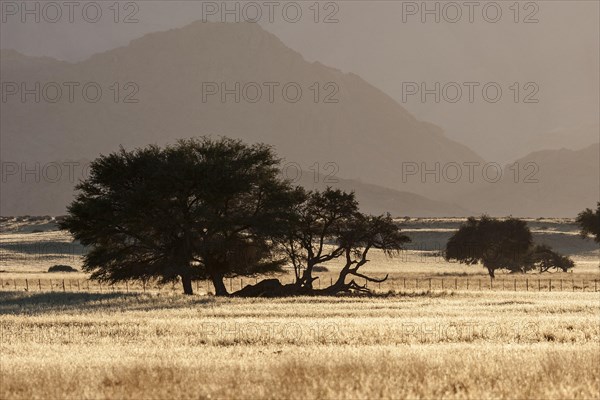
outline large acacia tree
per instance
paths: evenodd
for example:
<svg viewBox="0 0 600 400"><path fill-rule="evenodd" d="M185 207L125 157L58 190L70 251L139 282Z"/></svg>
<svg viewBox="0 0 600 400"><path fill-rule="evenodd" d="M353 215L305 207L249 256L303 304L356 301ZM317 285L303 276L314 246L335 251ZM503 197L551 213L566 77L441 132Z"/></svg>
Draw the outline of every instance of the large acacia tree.
<svg viewBox="0 0 600 400"><path fill-rule="evenodd" d="M210 278L218 296L227 294L223 279L228 276L253 274L279 270L285 260L277 257L272 240L293 203L293 192L287 182L280 179L279 160L270 147L260 144L249 146L240 141L225 138L215 139L205 138L185 140L164 148L154 146L128 151L124 149L91 162L89 178L79 184L77 197L70 206L61 227L69 230L83 245L91 247L84 260L84 270L92 272L92 278L112 282L134 279L142 280L157 278L164 283L180 279L185 294L192 294L192 278Z"/></svg>

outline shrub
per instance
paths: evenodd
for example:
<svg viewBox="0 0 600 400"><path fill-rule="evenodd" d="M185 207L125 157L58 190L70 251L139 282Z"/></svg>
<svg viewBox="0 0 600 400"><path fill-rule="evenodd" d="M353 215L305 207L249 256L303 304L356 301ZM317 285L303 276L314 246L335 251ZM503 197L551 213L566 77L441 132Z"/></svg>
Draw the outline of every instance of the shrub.
<svg viewBox="0 0 600 400"><path fill-rule="evenodd" d="M48 270L48 272L77 272L77 269L67 265L62 265L58 264L60 265L55 265L51 266Z"/></svg>

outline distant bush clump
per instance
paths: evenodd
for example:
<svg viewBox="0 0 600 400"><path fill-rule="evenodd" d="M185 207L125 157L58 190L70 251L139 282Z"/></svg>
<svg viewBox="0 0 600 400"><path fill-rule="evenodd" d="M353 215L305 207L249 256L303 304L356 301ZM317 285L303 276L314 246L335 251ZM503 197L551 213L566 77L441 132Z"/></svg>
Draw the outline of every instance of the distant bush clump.
<svg viewBox="0 0 600 400"><path fill-rule="evenodd" d="M48 270L48 272L77 272L77 269L67 265L53 265L55 266L51 266Z"/></svg>
<svg viewBox="0 0 600 400"><path fill-rule="evenodd" d="M323 266L316 265L313 267L313 271L316 272L327 272L329 271L327 267Z"/></svg>

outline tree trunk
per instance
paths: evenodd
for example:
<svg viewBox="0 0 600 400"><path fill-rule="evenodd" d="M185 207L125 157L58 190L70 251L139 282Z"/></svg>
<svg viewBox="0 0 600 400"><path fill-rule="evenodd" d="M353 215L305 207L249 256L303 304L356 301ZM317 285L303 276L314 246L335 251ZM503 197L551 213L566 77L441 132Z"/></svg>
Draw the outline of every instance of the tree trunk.
<svg viewBox="0 0 600 400"><path fill-rule="evenodd" d="M305 289L310 290L314 289L313 288L313 281L316 279L312 277L313 264L309 263L308 264L302 275L301 281Z"/></svg>
<svg viewBox="0 0 600 400"><path fill-rule="evenodd" d="M218 296L227 296L228 294L227 290L224 283L224 279L223 275L219 274L213 274L211 277L212 282L215 289L215 294Z"/></svg>
<svg viewBox="0 0 600 400"><path fill-rule="evenodd" d="M349 274L347 274L347 270L345 267L340 273L340 274L335 282L330 286L324 289L324 293L336 294L343 290L343 289L347 287L345 283L346 276Z"/></svg>
<svg viewBox="0 0 600 400"><path fill-rule="evenodd" d="M189 275L183 274L185 275L181 275L184 293L186 295L193 295L192 279Z"/></svg>

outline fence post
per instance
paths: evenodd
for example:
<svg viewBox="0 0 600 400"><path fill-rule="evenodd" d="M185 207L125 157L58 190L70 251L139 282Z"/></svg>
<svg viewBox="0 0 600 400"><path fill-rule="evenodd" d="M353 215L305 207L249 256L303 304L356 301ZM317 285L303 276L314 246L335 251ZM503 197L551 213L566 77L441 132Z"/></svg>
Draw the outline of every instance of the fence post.
<svg viewBox="0 0 600 400"><path fill-rule="evenodd" d="M514 285L514 290L516 293L516 288L517 290L516 285L516 278L515 278L513 283Z"/></svg>
<svg viewBox="0 0 600 400"><path fill-rule="evenodd" d="M444 290L444 280L442 277L441 282L441 290Z"/></svg>
<svg viewBox="0 0 600 400"><path fill-rule="evenodd" d="M433 279L429 278L429 291L431 291L432 287L432 280Z"/></svg>
<svg viewBox="0 0 600 400"><path fill-rule="evenodd" d="M77 281L77 285L78 291L82 291L80 289L80 283L78 279Z"/></svg>
<svg viewBox="0 0 600 400"><path fill-rule="evenodd" d="M406 289L406 278L403 278L403 288Z"/></svg>
<svg viewBox="0 0 600 400"><path fill-rule="evenodd" d="M13 279L13 281L15 292L17 289L16 279Z"/></svg>
<svg viewBox="0 0 600 400"><path fill-rule="evenodd" d="M39 291L41 291L41 279L38 279L38 283Z"/></svg>
<svg viewBox="0 0 600 400"><path fill-rule="evenodd" d="M526 291L528 291L528 278L526 278Z"/></svg>
<svg viewBox="0 0 600 400"><path fill-rule="evenodd" d="M63 278L62 283L63 292L65 292L65 283Z"/></svg>
<svg viewBox="0 0 600 400"><path fill-rule="evenodd" d="M466 288L468 291L469 287L469 280L467 277L466 282Z"/></svg>
<svg viewBox="0 0 600 400"><path fill-rule="evenodd" d="M243 287L243 278L240 278L240 291Z"/></svg>
<svg viewBox="0 0 600 400"><path fill-rule="evenodd" d="M29 291L28 284L28 279L25 279L26 287L26 291Z"/></svg>
<svg viewBox="0 0 600 400"><path fill-rule="evenodd" d="M538 277L538 291L541 291L541 281Z"/></svg>
<svg viewBox="0 0 600 400"><path fill-rule="evenodd" d="M552 286L552 281L553 280L549 279L549 292L551 292Z"/></svg>
<svg viewBox="0 0 600 400"><path fill-rule="evenodd" d="M459 289L458 288L457 282L457 278L455 278L455 290Z"/></svg>
<svg viewBox="0 0 600 400"><path fill-rule="evenodd" d="M332 286L332 278L330 275L330 286Z"/></svg>
<svg viewBox="0 0 600 400"><path fill-rule="evenodd" d="M478 289L481 290L481 279L478 279Z"/></svg>
<svg viewBox="0 0 600 400"><path fill-rule="evenodd" d="M597 290L597 279L594 279L594 292L598 291Z"/></svg>

